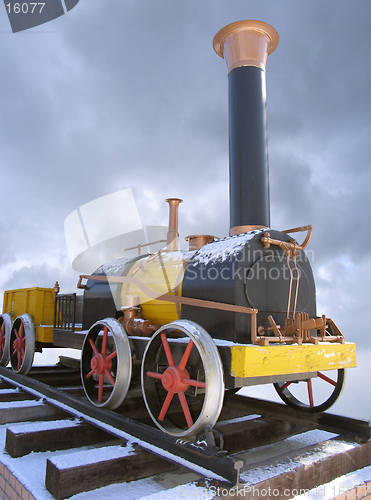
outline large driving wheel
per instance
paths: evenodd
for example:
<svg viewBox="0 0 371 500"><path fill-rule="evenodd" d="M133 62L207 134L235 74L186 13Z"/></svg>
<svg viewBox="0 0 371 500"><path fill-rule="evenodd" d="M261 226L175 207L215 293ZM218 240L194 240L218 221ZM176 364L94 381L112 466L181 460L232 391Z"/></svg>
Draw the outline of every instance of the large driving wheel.
<svg viewBox="0 0 371 500"><path fill-rule="evenodd" d="M122 326L116 319L110 318L106 318L95 323L90 329L85 337L82 349L81 366L81 377L85 393L87 397L94 406L115 409L121 405L125 398L130 385L132 370L131 348L127 334Z"/></svg>
<svg viewBox="0 0 371 500"><path fill-rule="evenodd" d="M8 364L10 356L10 352L9 352L11 329L12 324L11 317L8 313L3 313L5 314L0 315L0 365L5 366Z"/></svg>
<svg viewBox="0 0 371 500"><path fill-rule="evenodd" d="M322 412L326 410L332 406L340 395L345 381L345 369L339 369L324 373L318 372L316 377L305 380L282 383L275 383L274 386L281 399L290 407L301 412L312 414Z"/></svg>
<svg viewBox="0 0 371 500"><path fill-rule="evenodd" d="M183 320L178 320L160 328L150 340L145 351L142 364L142 392L147 409L153 421L160 429L169 434L178 437L183 437L197 434L206 427L212 427L216 422L222 409L224 393L223 366L216 346L209 334L200 326L191 321Z"/></svg>
<svg viewBox="0 0 371 500"><path fill-rule="evenodd" d="M17 373L24 374L28 373L31 368L33 362L35 346L35 333L32 318L27 314L23 314L15 319L11 328L10 343L10 358L12 369Z"/></svg>

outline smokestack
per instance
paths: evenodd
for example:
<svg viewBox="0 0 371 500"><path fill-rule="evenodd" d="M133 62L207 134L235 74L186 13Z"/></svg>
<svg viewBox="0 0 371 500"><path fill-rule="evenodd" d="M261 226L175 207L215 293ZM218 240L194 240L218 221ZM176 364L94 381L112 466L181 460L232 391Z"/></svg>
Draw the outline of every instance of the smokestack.
<svg viewBox="0 0 371 500"><path fill-rule="evenodd" d="M169 205L169 225L167 235L167 249L170 251L177 251L180 249L179 244L178 221L178 210L179 204L184 200L177 198L170 198L165 200Z"/></svg>
<svg viewBox="0 0 371 500"><path fill-rule="evenodd" d="M263 22L252 20L231 23L222 29L214 36L213 47L217 54L226 60L228 72L229 114L229 151L230 173L230 235L238 234L270 225L269 182L267 140L266 92L265 69L267 58L277 47L279 40L278 34L273 27Z"/></svg>

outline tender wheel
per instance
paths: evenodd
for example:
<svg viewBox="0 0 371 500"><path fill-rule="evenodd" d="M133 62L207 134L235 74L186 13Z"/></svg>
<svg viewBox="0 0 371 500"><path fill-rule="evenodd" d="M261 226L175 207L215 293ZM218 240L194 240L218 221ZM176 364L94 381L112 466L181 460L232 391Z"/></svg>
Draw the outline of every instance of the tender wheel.
<svg viewBox="0 0 371 500"><path fill-rule="evenodd" d="M28 373L31 368L33 362L35 346L35 335L33 322L31 317L27 314L23 314L15 319L11 328L10 343L10 358L12 369L17 373L24 374Z"/></svg>
<svg viewBox="0 0 371 500"><path fill-rule="evenodd" d="M0 365L5 366L8 364L10 356L10 342L11 328L12 324L11 317L8 313L3 313L5 314L0 315Z"/></svg>
<svg viewBox="0 0 371 500"><path fill-rule="evenodd" d="M128 336L123 327L116 319L111 318L107 318L97 322L90 328L85 338L82 349L81 362L81 377L85 393L87 397L94 406L115 409L121 405L125 398L131 381L132 367L131 349Z"/></svg>
<svg viewBox="0 0 371 500"><path fill-rule="evenodd" d="M345 381L345 369L331 370L325 374L321 372L317 372L317 377L313 379L311 378L307 380L282 383L275 383L274 386L278 394L285 403L292 408L301 412L312 414L322 412L326 410L332 406L340 395Z"/></svg>
<svg viewBox="0 0 371 500"><path fill-rule="evenodd" d="M142 392L147 409L154 423L163 431L173 436L182 437L196 434L208 426L212 427L216 422L222 409L224 393L223 366L216 346L209 334L200 326L191 321L179 320L160 328L150 340L145 351L142 364Z"/></svg>

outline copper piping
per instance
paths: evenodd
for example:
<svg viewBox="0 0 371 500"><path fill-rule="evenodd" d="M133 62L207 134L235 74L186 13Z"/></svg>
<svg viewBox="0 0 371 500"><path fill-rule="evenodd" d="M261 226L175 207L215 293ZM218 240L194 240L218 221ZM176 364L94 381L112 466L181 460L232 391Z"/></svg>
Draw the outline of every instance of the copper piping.
<svg viewBox="0 0 371 500"><path fill-rule="evenodd" d="M293 318L295 317L297 304L298 297L299 285L300 275L299 270L297 266L297 254L294 255L294 260L295 268L297 272L297 282L296 286L295 299L293 313Z"/></svg>
<svg viewBox="0 0 371 500"><path fill-rule="evenodd" d="M132 335L150 335L159 328L158 326L153 324L150 320L143 319L139 317L141 310L140 304L138 296L126 295L125 300L125 305L121 309L124 315L119 318L120 323L124 326L125 330L129 336Z"/></svg>
<svg viewBox="0 0 371 500"><path fill-rule="evenodd" d="M141 255L141 248L145 246L147 246L154 245L160 243L168 241L166 240L158 240L156 241L148 243L140 244L139 244L133 247L131 247L124 249L124 253L126 251L135 250L133 249L138 249L138 255Z"/></svg>
<svg viewBox="0 0 371 500"><path fill-rule="evenodd" d="M287 320L289 320L290 316L290 311L291 297L292 289L293 277L293 273L290 264L290 256L288 252L287 253L287 265L289 269L290 273L290 281L288 298L287 315Z"/></svg>
<svg viewBox="0 0 371 500"><path fill-rule="evenodd" d="M313 232L313 226L310 225L288 230L283 230L282 232L287 234L292 232L307 231L308 232L302 244L300 246L294 239L290 242L285 242L281 240L277 240L270 238L269 232L265 233L261 240L266 248L269 248L271 244L279 246L284 250L287 251L290 249L293 253L298 250L303 250L307 245L310 239Z"/></svg>
<svg viewBox="0 0 371 500"><path fill-rule="evenodd" d="M306 225L308 226L304 226L286 230L281 231L285 233L301 232L308 231L308 232L302 244L296 247L301 250L302 250L306 247L310 240L313 232L313 226L311 225Z"/></svg>
<svg viewBox="0 0 371 500"><path fill-rule="evenodd" d="M178 221L178 210L179 204L184 200L177 198L169 198L165 200L169 205L169 226L167 236L167 250L172 251L179 251L179 244Z"/></svg>

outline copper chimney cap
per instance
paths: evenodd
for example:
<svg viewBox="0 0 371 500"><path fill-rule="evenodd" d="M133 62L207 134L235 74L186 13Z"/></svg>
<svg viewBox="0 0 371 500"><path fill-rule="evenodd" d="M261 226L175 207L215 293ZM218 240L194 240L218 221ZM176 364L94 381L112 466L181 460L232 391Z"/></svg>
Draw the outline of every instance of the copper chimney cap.
<svg viewBox="0 0 371 500"><path fill-rule="evenodd" d="M279 42L279 36L276 30L270 25L261 21L253 20L245 20L232 23L222 28L215 36L213 42L214 49L218 55L226 60L228 73L237 67L244 66L257 66L264 70L266 64L267 56L273 52L277 47Z"/></svg>

